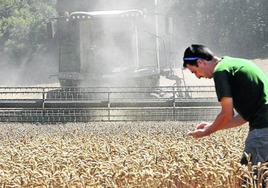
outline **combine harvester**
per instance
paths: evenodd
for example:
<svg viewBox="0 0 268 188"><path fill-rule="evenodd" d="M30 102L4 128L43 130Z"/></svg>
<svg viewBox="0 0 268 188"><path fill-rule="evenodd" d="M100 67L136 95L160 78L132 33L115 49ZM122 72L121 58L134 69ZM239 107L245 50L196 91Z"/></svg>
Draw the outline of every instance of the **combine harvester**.
<svg viewBox="0 0 268 188"><path fill-rule="evenodd" d="M175 66L174 60L168 57L174 57L174 24L172 16L164 13L167 5L165 1L149 0L145 2L141 0L129 1L127 5L125 1L111 0L101 4L102 1L87 1L57 0L57 7L60 16L47 24L52 39L57 41L59 52L59 71L57 75L61 87L18 87L0 88L0 121L15 122L78 122L97 121L172 120L184 121L203 120L210 120L219 110L213 86L189 87L180 85L182 79L173 74ZM165 87L159 86L160 75L175 78L178 85Z"/></svg>

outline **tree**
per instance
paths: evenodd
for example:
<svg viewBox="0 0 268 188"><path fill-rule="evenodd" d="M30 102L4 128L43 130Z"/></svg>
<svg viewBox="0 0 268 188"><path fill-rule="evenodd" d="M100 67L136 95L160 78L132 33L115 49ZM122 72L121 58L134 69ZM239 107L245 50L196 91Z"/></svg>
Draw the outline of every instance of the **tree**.
<svg viewBox="0 0 268 188"><path fill-rule="evenodd" d="M54 6L47 0L37 0L39 1L31 0L0 0L0 52L7 54L9 58L13 60L13 62L21 63L21 59L24 59L26 53L30 57L35 53L41 50L45 50L47 41L46 24L50 18L56 16L56 11Z"/></svg>
<svg viewBox="0 0 268 188"><path fill-rule="evenodd" d="M217 1L207 0L200 0L196 1L192 0L184 1L186 0L176 0L176 4L173 8L173 13L175 16L177 23L177 36L179 36L177 44L187 41L187 44L192 43L203 43L209 46L217 52L221 54L226 54L249 58L253 58L265 56L267 57L268 41L268 16L267 12L268 4L268 0L257 0L253 1L249 0L221 0Z"/></svg>

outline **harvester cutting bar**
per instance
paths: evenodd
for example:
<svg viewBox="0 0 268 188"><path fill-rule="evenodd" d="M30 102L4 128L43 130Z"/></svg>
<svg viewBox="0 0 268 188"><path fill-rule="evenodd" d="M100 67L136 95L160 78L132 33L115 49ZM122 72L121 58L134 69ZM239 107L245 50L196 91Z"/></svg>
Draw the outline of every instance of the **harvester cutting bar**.
<svg viewBox="0 0 268 188"><path fill-rule="evenodd" d="M190 119L183 112L198 112L194 116L200 116L202 109L206 108L215 110L214 107L218 109L218 103L215 96L214 87L210 86L196 87L160 87L146 88L142 87L138 88L124 87L105 87L69 88L47 87L10 87L0 88L0 121L17 121L50 122L86 121L139 120L153 120L160 119L164 116L163 120L178 120Z"/></svg>
<svg viewBox="0 0 268 188"><path fill-rule="evenodd" d="M182 121L186 122L199 121L211 121L215 116L215 114L219 112L220 108L215 106L216 107L174 107L176 108L168 107L170 108L164 107L124 108L85 108L87 109L80 108L76 108L64 109L60 108L56 109L15 109L0 109L0 121L3 122L54 122L77 122L100 121Z"/></svg>

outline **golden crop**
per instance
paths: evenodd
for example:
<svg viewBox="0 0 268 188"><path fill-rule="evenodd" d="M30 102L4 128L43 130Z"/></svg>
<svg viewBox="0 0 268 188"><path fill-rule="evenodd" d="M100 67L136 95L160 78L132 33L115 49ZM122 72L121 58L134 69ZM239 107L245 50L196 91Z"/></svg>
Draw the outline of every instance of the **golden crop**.
<svg viewBox="0 0 268 188"><path fill-rule="evenodd" d="M219 132L209 137L195 140L185 135L193 126L184 124L177 122L121 122L119 123L92 123L39 125L27 124L0 124L0 187L106 187L148 187L152 188L156 187L203 188L230 188L241 187L241 179L247 179L248 183L244 183L243 187L259 187L260 179L263 174L265 166L241 166L239 162L243 149L243 144L248 130L247 126ZM259 179L259 181L253 181L252 169L258 169L255 179Z"/></svg>

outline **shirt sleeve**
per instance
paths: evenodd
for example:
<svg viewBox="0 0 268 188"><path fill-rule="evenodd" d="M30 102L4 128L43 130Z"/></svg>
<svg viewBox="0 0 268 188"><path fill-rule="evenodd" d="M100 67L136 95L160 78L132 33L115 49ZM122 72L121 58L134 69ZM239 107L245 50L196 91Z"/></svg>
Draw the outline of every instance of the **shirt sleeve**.
<svg viewBox="0 0 268 188"><path fill-rule="evenodd" d="M232 93L230 79L230 73L227 72L229 71L223 70L225 71L221 71L215 72L213 76L215 85L216 92L219 103L223 97L232 97Z"/></svg>

